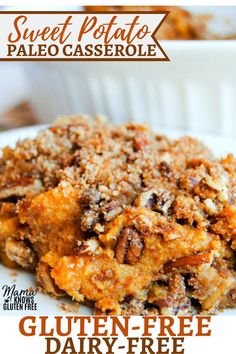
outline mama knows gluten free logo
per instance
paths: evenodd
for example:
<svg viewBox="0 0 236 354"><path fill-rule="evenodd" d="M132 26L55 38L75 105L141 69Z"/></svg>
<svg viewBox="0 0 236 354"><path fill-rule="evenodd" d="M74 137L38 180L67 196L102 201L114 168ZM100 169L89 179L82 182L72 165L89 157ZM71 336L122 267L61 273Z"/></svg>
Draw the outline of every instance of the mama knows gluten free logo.
<svg viewBox="0 0 236 354"><path fill-rule="evenodd" d="M37 291L32 289L20 290L17 289L15 284L11 286L7 285L3 285L2 289L3 293L2 295L3 297L3 310L11 310L9 311L21 310L25 311L28 310L32 311L33 310L37 310L37 304L35 301L35 297L37 293Z"/></svg>
<svg viewBox="0 0 236 354"><path fill-rule="evenodd" d="M169 12L161 12L52 12L0 12L0 22L1 26L0 37L0 60L49 60L53 61L60 60L76 61L91 60L95 61L108 60L120 60L124 61L131 60L168 61L169 59L157 39L157 33Z"/></svg>

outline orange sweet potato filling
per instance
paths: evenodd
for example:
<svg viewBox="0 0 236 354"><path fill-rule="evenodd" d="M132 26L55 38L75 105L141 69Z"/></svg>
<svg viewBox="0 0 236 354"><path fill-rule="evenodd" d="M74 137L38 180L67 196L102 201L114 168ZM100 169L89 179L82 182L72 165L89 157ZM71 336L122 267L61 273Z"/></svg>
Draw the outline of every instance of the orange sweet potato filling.
<svg viewBox="0 0 236 354"><path fill-rule="evenodd" d="M51 252L43 257L43 261L49 264L52 268L51 274L58 287L66 291L67 293L78 301L83 301L85 298L95 302L95 306L104 311L115 314L120 314L120 308L119 304L125 297L130 296L140 299L145 299L146 295L146 291L157 274L166 263L177 258L182 259L182 263L188 263L192 266L194 257L198 260L197 265L204 260L203 256L194 255L199 252L208 252L209 255L221 255L226 252L219 238L215 235L207 233L203 231L193 229L188 226L174 225L172 227L176 226L175 234L176 238L167 242L155 228L158 223L158 217L156 213L142 208L129 208L108 226L109 230L107 234L101 235L102 242L94 253L88 254L81 254L59 258ZM114 250L112 245L116 240L121 229L125 227L132 226L145 216L151 226L150 231L146 232L142 235L144 246L142 257L137 264L133 266L126 264L119 264L114 256ZM204 259L209 262L210 259Z"/></svg>

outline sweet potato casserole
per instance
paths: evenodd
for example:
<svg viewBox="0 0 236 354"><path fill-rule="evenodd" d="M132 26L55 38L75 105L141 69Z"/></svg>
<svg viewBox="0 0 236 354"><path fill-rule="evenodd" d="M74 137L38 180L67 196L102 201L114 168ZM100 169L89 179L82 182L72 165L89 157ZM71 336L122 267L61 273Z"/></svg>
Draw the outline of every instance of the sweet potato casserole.
<svg viewBox="0 0 236 354"><path fill-rule="evenodd" d="M176 315L200 313L214 313L221 309L235 307L236 301L235 251L236 247L236 159L231 155L219 160L199 141L190 137L183 137L177 140L171 140L164 136L156 135L145 126L136 124L113 126L106 124L103 120L83 117L65 118L59 120L51 127L39 133L35 139L27 139L17 143L14 149L7 147L3 149L0 161L0 247L1 262L8 267L18 266L35 272L38 286L45 292L57 297L68 295L78 301L95 306L96 313L141 315L152 314L163 314Z"/></svg>

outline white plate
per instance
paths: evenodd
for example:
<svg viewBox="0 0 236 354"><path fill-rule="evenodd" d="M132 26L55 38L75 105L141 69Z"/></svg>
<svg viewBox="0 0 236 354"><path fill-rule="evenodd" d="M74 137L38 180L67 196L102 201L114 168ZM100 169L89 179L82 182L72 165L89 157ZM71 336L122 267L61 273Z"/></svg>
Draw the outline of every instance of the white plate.
<svg viewBox="0 0 236 354"><path fill-rule="evenodd" d="M71 300L63 298L64 299L58 300L54 299L46 295L41 294L37 294L35 300L37 304L38 308L37 312L33 311L4 311L2 306L3 302L2 291L2 287L4 284L11 285L16 284L16 288L19 290L23 289L27 289L31 287L35 287L34 275L28 273L23 271L17 271L6 268L0 264L0 315L36 315L65 315L65 311L63 311L64 304L68 304L70 309ZM236 154L236 144L235 140L225 139L221 137L208 136L196 136L201 140L215 152L217 157L223 156L230 152ZM42 126L23 128L6 132L0 133L0 149L6 145L10 145L13 146L17 140L26 138L27 137L34 137L39 130L42 129ZM77 313L81 315L87 315L92 314L92 310L86 306L80 305ZM181 136L181 132L169 133L165 131L158 131L158 133L164 133L174 138ZM224 311L224 315L236 315L236 309Z"/></svg>

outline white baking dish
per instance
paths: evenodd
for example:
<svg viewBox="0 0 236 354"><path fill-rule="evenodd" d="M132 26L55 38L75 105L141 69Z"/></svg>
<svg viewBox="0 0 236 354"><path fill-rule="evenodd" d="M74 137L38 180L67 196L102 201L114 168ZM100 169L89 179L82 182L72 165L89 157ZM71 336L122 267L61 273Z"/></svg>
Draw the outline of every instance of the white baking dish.
<svg viewBox="0 0 236 354"><path fill-rule="evenodd" d="M236 136L236 41L162 41L162 45L172 62L66 62L24 63L30 87L30 95L42 122L46 123L54 119L57 115L78 113L105 114L109 116L111 120L117 123L129 120L150 123L153 128L176 129L193 131L197 133L213 133L231 136Z"/></svg>
<svg viewBox="0 0 236 354"><path fill-rule="evenodd" d="M78 113L103 114L108 115L112 121L118 123L130 120L150 123L152 127L173 130L179 129L197 133L210 133L228 136L236 136L236 40L212 41L162 41L161 43L172 62L65 62L25 63L24 67L28 78L30 97L42 122L47 123L53 120L57 115ZM236 34L236 7L208 7L202 6L200 7L187 7L187 10L196 15L208 17L207 23L209 32L220 36Z"/></svg>

